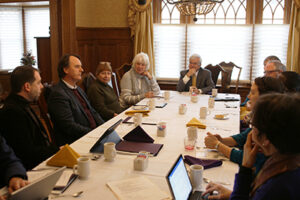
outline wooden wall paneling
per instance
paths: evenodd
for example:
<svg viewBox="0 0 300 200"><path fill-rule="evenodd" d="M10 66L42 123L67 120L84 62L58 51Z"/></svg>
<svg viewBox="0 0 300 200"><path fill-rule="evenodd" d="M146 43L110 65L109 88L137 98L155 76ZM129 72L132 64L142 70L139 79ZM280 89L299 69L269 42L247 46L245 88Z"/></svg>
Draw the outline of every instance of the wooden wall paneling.
<svg viewBox="0 0 300 200"><path fill-rule="evenodd" d="M83 65L85 66L85 70L94 73L99 62L102 61L106 61L111 62L112 67L114 72L116 68L118 68L124 63L131 63L133 56L133 41L130 36L130 29L126 27L127 28L88 28L78 27L76 32L78 48L78 52L82 59Z"/></svg>

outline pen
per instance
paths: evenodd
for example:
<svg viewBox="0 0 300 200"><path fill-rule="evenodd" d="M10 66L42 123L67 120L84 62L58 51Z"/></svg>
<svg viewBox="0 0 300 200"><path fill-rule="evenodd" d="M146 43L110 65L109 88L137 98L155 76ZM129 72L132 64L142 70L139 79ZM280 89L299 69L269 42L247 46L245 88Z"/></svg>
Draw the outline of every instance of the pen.
<svg viewBox="0 0 300 200"><path fill-rule="evenodd" d="M69 180L67 184L61 192L62 193L77 179L78 175L74 174L73 173Z"/></svg>

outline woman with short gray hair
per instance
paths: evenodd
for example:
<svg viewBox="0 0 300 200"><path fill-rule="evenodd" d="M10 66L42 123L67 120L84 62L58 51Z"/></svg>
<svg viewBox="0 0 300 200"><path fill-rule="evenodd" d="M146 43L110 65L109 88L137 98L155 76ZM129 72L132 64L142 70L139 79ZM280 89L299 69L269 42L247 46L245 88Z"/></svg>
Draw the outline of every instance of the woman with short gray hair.
<svg viewBox="0 0 300 200"><path fill-rule="evenodd" d="M123 108L126 108L137 103L146 97L147 98L151 98L160 93L160 88L153 76L148 72L150 65L149 58L147 54L142 52L137 54L133 60L133 64L131 69L123 75L121 82L121 88L120 103Z"/></svg>

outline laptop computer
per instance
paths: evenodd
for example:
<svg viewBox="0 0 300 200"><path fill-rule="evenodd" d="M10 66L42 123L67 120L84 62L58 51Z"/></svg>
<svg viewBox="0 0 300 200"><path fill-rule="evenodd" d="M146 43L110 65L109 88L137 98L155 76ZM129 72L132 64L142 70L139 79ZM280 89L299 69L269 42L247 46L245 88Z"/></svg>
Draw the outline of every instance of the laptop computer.
<svg viewBox="0 0 300 200"><path fill-rule="evenodd" d="M166 178L172 194L173 198L177 200L200 200L202 199L201 194L202 196L202 191L197 191L193 192L192 185L187 172L182 155L180 155L170 170Z"/></svg>
<svg viewBox="0 0 300 200"><path fill-rule="evenodd" d="M117 134L115 130L123 120L121 119L118 121L106 130L104 133L92 147L90 150L91 153L103 153L104 151L104 143L109 142L115 142L113 143L118 144L121 140L121 139L118 134Z"/></svg>
<svg viewBox="0 0 300 200"><path fill-rule="evenodd" d="M27 185L20 189L13 192L8 198L8 200L21 200L19 199L26 200L43 200L48 198L48 196L54 187L56 183L62 174L66 167L62 167L46 175Z"/></svg>

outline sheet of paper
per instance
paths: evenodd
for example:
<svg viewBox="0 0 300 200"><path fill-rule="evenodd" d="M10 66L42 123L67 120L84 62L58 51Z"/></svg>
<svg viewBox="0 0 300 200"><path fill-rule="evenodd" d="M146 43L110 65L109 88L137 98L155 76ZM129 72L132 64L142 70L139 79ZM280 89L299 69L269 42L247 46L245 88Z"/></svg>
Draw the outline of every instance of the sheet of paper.
<svg viewBox="0 0 300 200"><path fill-rule="evenodd" d="M136 177L138 178L133 178L124 180L108 182L107 184L117 197L118 199L123 200L140 199L147 200L158 199L156 200L167 199L171 199L171 197L166 193L161 190L154 184L148 179L144 177Z"/></svg>

